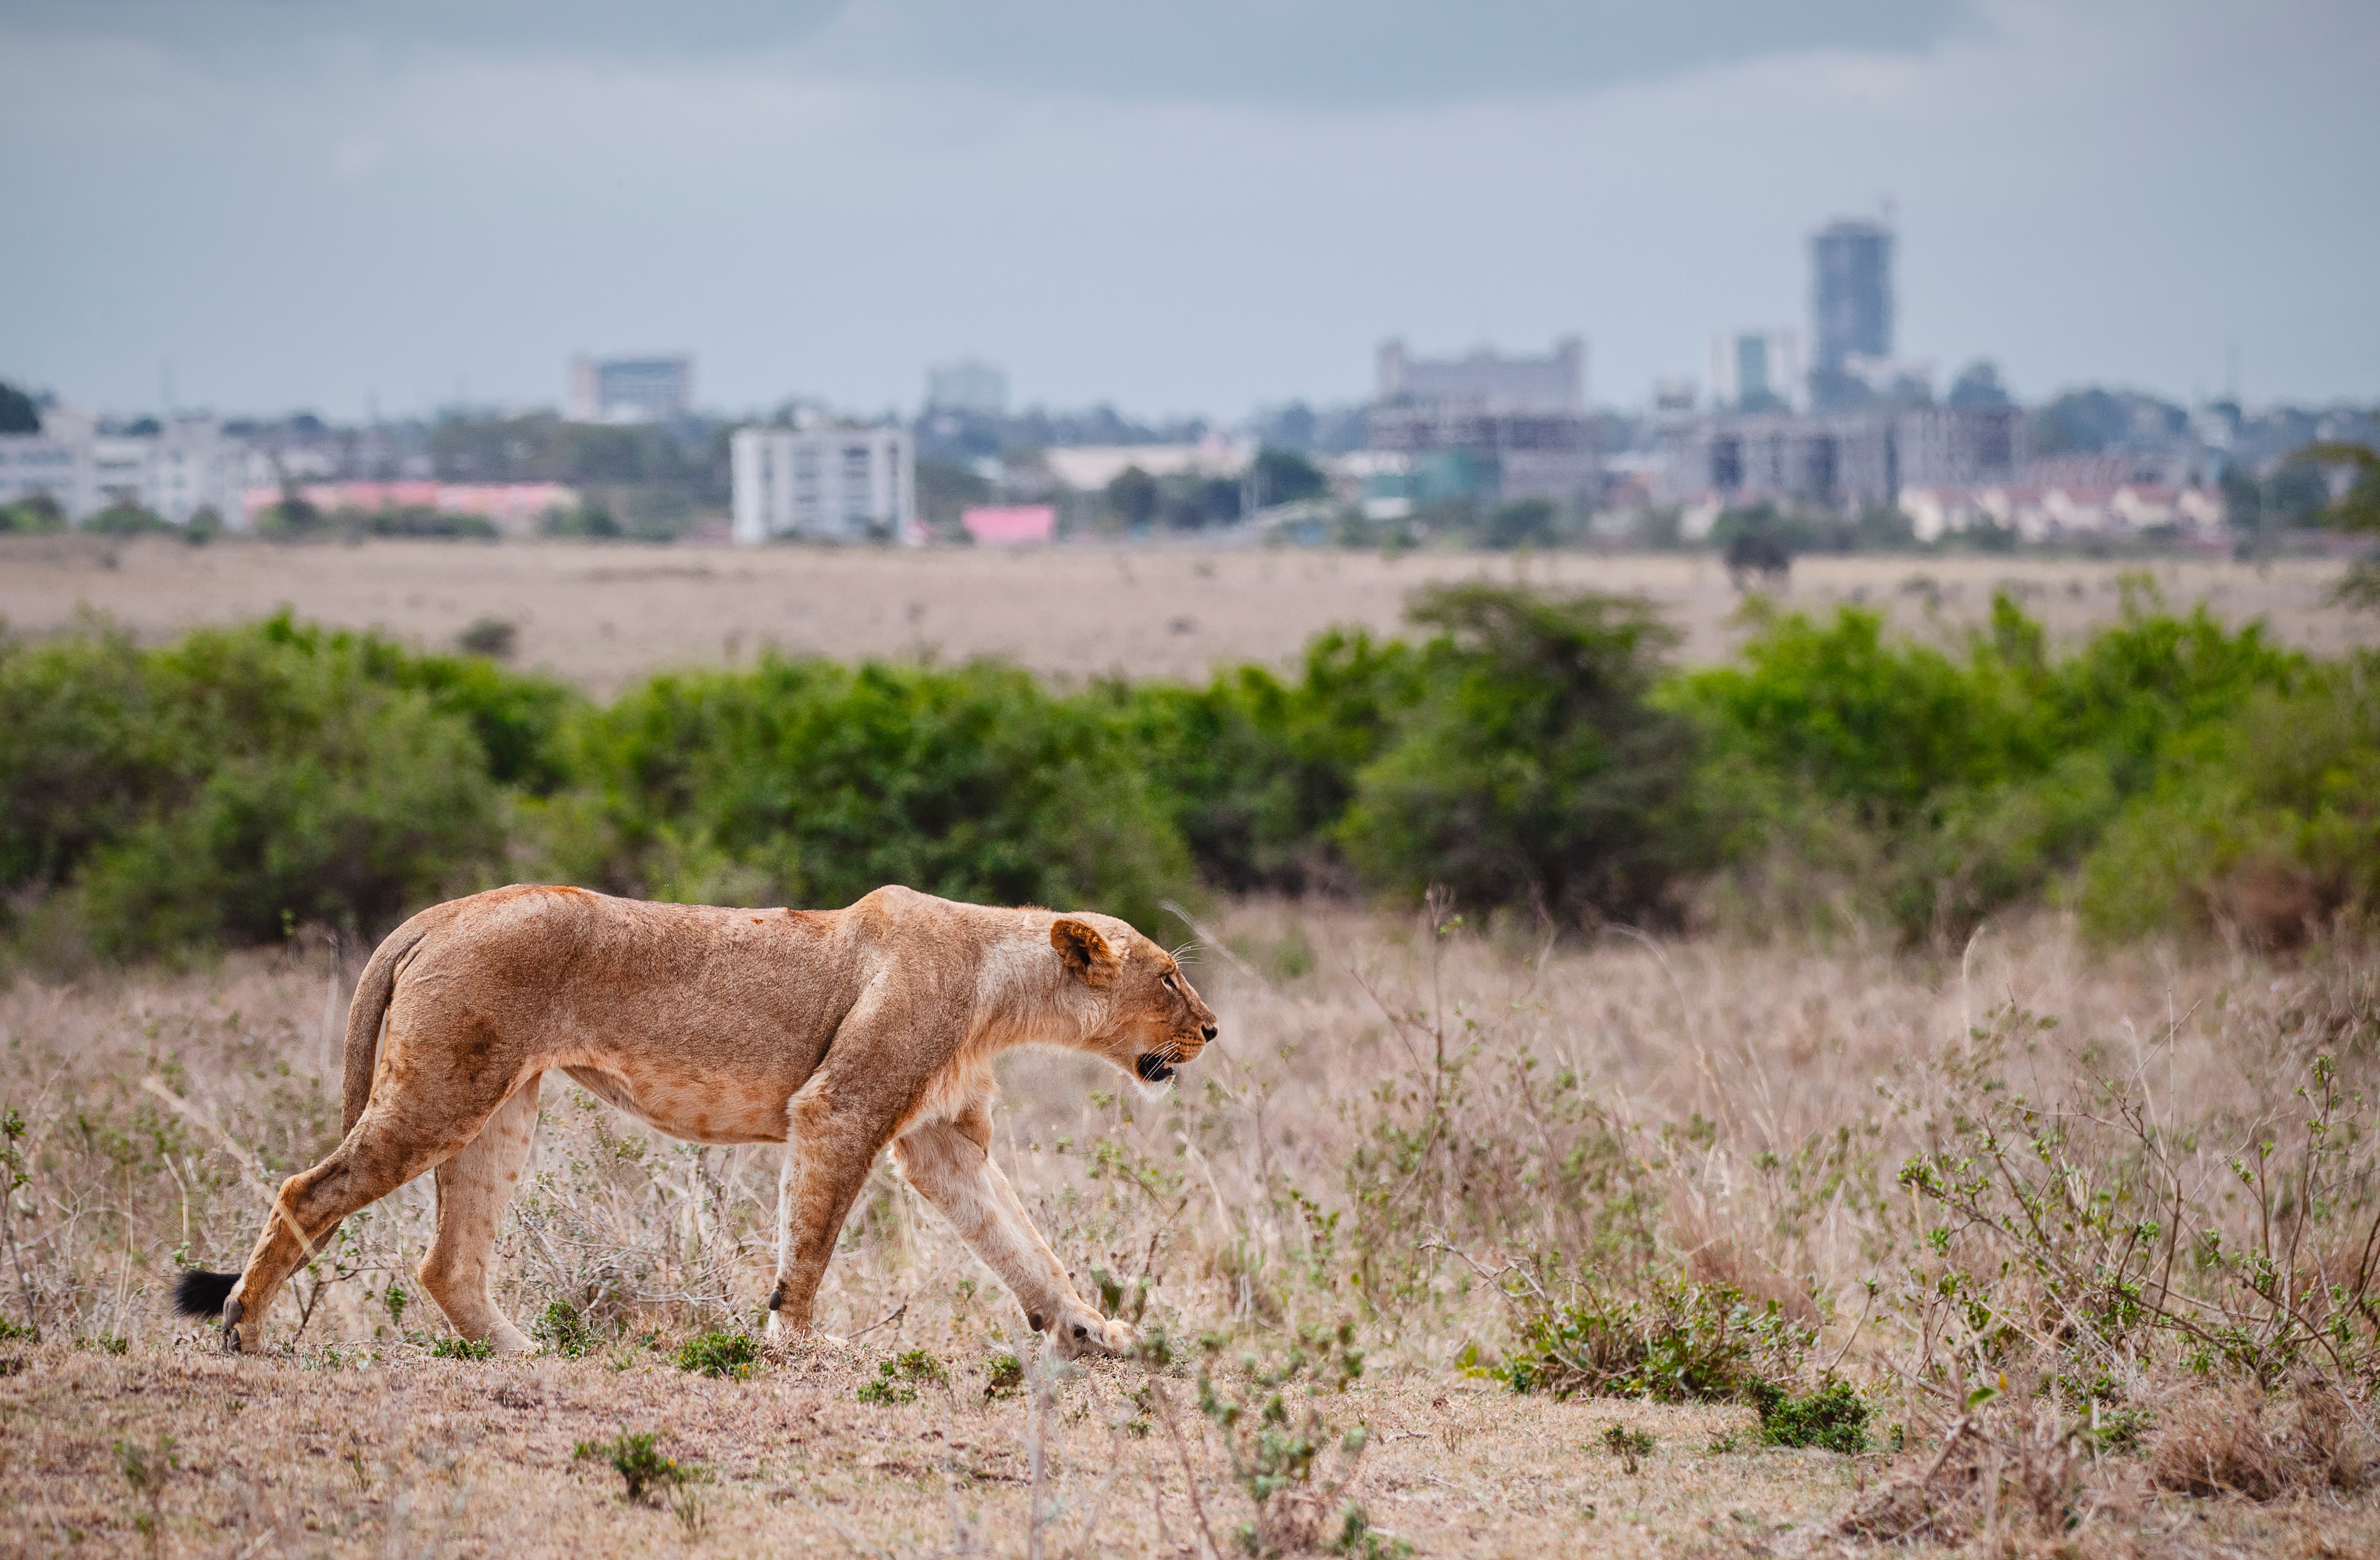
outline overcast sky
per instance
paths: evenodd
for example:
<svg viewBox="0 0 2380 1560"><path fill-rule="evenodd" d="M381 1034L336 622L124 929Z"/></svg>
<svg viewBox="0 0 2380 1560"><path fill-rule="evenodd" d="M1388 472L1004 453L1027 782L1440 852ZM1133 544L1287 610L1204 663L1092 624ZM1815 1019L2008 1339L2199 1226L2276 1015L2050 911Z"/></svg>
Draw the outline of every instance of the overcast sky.
<svg viewBox="0 0 2380 1560"><path fill-rule="evenodd" d="M1640 405L1656 375L1705 376L1714 330L1805 323L1807 233L1829 217L1898 210L1900 354L1950 371L1980 354L2028 397L2084 381L2136 385L2183 398L2221 391L2232 345L2250 400L2380 399L2379 6L2367 0L1715 0L1706 3L1358 0L0 0L0 375L100 409L153 409L169 362L178 403L237 412L415 413L449 401L556 404L571 352L690 348L704 405L739 410L805 393L860 410L915 405L928 363L975 354L1007 367L1018 402L1237 416L1260 404L1365 395L1378 341L1398 333L1424 356L1585 333L1598 402Z"/></svg>

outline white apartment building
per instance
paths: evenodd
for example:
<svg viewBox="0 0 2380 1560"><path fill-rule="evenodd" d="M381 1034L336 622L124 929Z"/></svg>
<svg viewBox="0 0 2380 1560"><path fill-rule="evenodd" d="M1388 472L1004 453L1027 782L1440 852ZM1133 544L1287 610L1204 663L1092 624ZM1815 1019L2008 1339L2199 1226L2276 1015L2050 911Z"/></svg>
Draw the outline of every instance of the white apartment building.
<svg viewBox="0 0 2380 1560"><path fill-rule="evenodd" d="M737 544L750 545L783 537L829 540L911 542L916 539L914 446L906 431L897 427L836 427L819 425L802 428L746 428L732 438L733 536Z"/></svg>
<svg viewBox="0 0 2380 1560"><path fill-rule="evenodd" d="M202 509L212 509L227 527L244 527L245 449L225 437L216 419L195 417L175 417L154 434L100 433L95 419L80 413L48 411L41 432L0 435L0 504L10 504L46 492L75 525L115 504L131 503L180 526Z"/></svg>

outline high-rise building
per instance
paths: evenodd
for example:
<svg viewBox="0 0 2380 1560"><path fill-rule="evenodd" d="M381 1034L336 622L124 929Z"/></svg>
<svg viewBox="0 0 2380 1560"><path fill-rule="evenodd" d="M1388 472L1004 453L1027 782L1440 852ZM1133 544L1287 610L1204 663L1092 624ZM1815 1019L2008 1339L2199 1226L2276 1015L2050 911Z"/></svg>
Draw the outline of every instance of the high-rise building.
<svg viewBox="0 0 2380 1560"><path fill-rule="evenodd" d="M1798 402L1803 392L1799 336L1792 331L1778 330L1725 333L1714 337L1712 346L1712 386L1714 402L1721 407L1753 412L1787 410Z"/></svg>
<svg viewBox="0 0 2380 1560"><path fill-rule="evenodd" d="M1892 231L1879 223L1847 219L1831 224L1811 237L1814 368L1823 376L1844 372L1853 358L1889 359L1893 351Z"/></svg>
<svg viewBox="0 0 2380 1560"><path fill-rule="evenodd" d="M1003 416L1007 410L1008 388L1006 373L993 365L971 359L930 368L928 374L927 409L997 417Z"/></svg>
<svg viewBox="0 0 2380 1560"><path fill-rule="evenodd" d="M734 540L751 545L783 536L825 540L907 542L915 539L915 455L909 433L898 427L800 427L739 429L731 439Z"/></svg>
<svg viewBox="0 0 2380 1560"><path fill-rule="evenodd" d="M601 358L577 357L570 362L567 415L575 422L668 423L685 416L693 408L693 357L682 353Z"/></svg>

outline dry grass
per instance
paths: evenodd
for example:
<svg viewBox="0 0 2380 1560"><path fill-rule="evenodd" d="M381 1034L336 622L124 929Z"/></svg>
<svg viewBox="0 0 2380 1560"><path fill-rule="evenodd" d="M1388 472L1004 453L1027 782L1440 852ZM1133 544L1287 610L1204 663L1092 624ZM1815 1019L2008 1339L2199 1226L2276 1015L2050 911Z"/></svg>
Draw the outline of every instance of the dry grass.
<svg viewBox="0 0 2380 1560"><path fill-rule="evenodd" d="M2379 1547L2364 1379L2224 1400L2232 1374L2192 1375L2145 1333L2103 1390L2150 1428L2135 1454L2077 1440L2087 1414L2052 1386L1970 1402L1975 1360L1926 1294L1971 1234L1935 1252L1897 1167L1939 1142L1960 1070L2011 1003L2063 1022L2010 1058L2007 1075L2042 1100L2099 1067L2130 1070L2219 1155L2231 1126L2285 1115L2312 1052L2338 1053L2355 1089L2373 1082L2375 988L2366 949L2333 946L2282 962L2217 949L2095 951L2053 917L1985 935L1957 961L1867 945L1544 945L1517 925L1439 938L1414 921L1255 902L1229 910L1199 971L1225 1038L1170 1094L1151 1099L1064 1055L1012 1058L995 1148L1080 1282L1102 1276L1181 1343L1171 1373L1102 1362L1059 1382L1039 1438L1044 1554L1196 1554L1255 1516L1193 1379L1204 1363L1223 1398L1256 1403L1240 1352L1277 1360L1299 1327L1354 1320L1367 1368L1343 1397L1286 1394L1291 1411L1371 1429L1348 1490L1378 1530L1429 1554L1830 1552L1879 1539L1993 1552L2359 1554ZM30 1123L0 1316L37 1315L42 1341L0 1345L0 1554L138 1553L147 1497L127 1457L174 1441L155 1508L161 1554L633 1553L1028 1553L1035 1530L1033 1397L986 1397L992 1360L1024 1342L1014 1307L888 1167L865 1196L820 1297L821 1324L855 1341L775 1356L747 1382L682 1374L668 1355L688 1332L756 1318L769 1275L770 1155L653 1142L571 1087L549 1082L537 1171L506 1230L500 1302L526 1324L558 1299L580 1307L597 1339L584 1358L504 1362L431 1358L443 1327L420 1301L392 1311L430 1230L426 1181L358 1217L270 1324L275 1356L227 1360L164 1304L179 1261L235 1262L255 1234L260 1184L312 1157L335 1133L336 976L326 950L304 947L204 970L0 994L0 1100ZM1903 1446L1858 1457L1756 1446L1744 1407L1520 1396L1462 1367L1512 1337L1512 1307L1463 1262L1421 1248L1439 1233L1484 1266L1561 1246L1609 1272L1678 1271L1792 1302L1824 1323L1804 1381L1834 1363L1865 1385ZM666 1431L665 1448L711 1472L679 1506L625 1504L617 1477L571 1448L625 1429ZM952 1368L905 1406L858 1401L880 1361L920 1348ZM2017 1285L1999 1300L2003 1325L2046 1328L2055 1312ZM1379 1155L1423 1121L1446 1132L1404 1171ZM1656 1443L1633 1475L1603 1442L1615 1422ZM1994 1343L2021 1360L2085 1358L2046 1335Z"/></svg>
<svg viewBox="0 0 2380 1560"><path fill-rule="evenodd" d="M662 667L731 662L767 647L839 658L997 655L1061 678L1116 671L1136 678L1203 679L1216 663L1289 663L1319 628L1346 622L1395 629L1407 594L1425 583L1482 574L1648 594L1685 630L1688 658L1716 659L1735 643L1728 619L1740 599L1710 556L1508 556L1087 548L1046 551L733 550L557 542L503 544L399 541L292 546L225 543L194 550L170 539L0 538L0 620L24 635L55 633L87 604L152 639L293 607L302 616L346 627L381 627L425 646L446 647L480 619L516 623L519 663L550 669L604 696ZM1789 601L1818 611L1851 600L1883 608L1914 631L1959 630L1983 621L1994 588L2012 588L2057 635L2075 635L2119 611L2118 577L2135 564L2070 560L1810 557L1796 562ZM2152 570L2169 601L2182 607L2204 599L2228 622L2265 616L2287 641L2324 652L2380 640L2380 623L2326 604L2338 564L2292 559L2260 567L2202 561L2161 561Z"/></svg>

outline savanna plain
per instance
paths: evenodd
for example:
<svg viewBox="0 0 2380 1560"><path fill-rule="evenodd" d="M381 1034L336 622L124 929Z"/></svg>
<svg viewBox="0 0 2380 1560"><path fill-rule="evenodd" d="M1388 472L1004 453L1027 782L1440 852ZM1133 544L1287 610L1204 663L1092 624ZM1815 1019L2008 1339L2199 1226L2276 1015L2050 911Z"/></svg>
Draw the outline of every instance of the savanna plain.
<svg viewBox="0 0 2380 1560"><path fill-rule="evenodd" d="M558 1077L544 1081L537 1152L504 1227L494 1294L543 1351L500 1360L451 1335L414 1277L436 1216L427 1177L347 1221L277 1303L264 1356L231 1358L168 1303L180 1267L236 1264L280 1181L336 1142L345 1004L365 952L354 929L282 913L283 935L171 943L164 877L217 835L128 821L85 877L14 889L18 950L0 1003L0 1554L203 1555L620 1554L2372 1554L2380 1547L2380 964L2359 878L2304 865L2363 860L2371 797L2207 778L2227 748L2212 735L2152 787L2046 759L2014 778L1946 785L1880 840L1890 787L1771 847L1675 848L1700 887L1673 899L1587 887L1572 901L1356 880L1238 851L1228 819L1182 814L1191 850L1241 876L1173 897L1149 865L1137 919L1183 951L1222 1037L1163 1091L1053 1052L1006 1058L993 1151L1083 1292L1140 1329L1132 1356L1063 1364L886 1158L843 1232L809 1340L765 1340L778 1156L657 1139ZM479 617L524 623L523 658L602 697L660 666L757 655L768 608L788 649L843 657L1000 652L1051 678L1204 678L1214 661L1281 664L1334 622L1390 629L1415 586L1515 574L1512 560L1150 553L966 559L540 548L85 549L0 558L0 591L18 633L76 635L79 600L130 632L62 655L68 670L278 606L439 649ZM1961 675L1989 692L2030 664L2018 605L2068 645L2111 623L2173 657L2255 660L2223 627L2157 640L2137 603L2145 589L2349 666L2374 622L2333 608L2315 565L2167 564L2145 578L2086 561L1896 560L1797 565L1792 607L1865 606L1928 642L2000 633ZM751 893L828 877L809 837L603 823L552 780L492 865L585 860L589 881ZM1747 615L1712 562L1568 559L1528 562L1535 591L1642 589L1680 624L1682 659L1717 662L1749 635L1775 668L1869 642ZM2176 919L2126 922L2127 889L2187 827L2220 842L2223 806L2329 834L2257 833ZM2248 776L2316 703L2368 699L2349 671L2314 677L2275 650L2270 688L2228 711ZM1388 749L1354 794L1348 860L1392 863L1417 769ZM1398 707L1459 710L1479 689L1458 626ZM56 957L111 905L130 905L123 956ZM869 617L795 643L790 601ZM1604 860L1594 820L1561 824L1560 850ZM239 571L227 609L174 571ZM2117 840L2081 889L2081 823ZM597 571L701 569L631 587ZM2107 825L2126 795L2168 810Z"/></svg>

